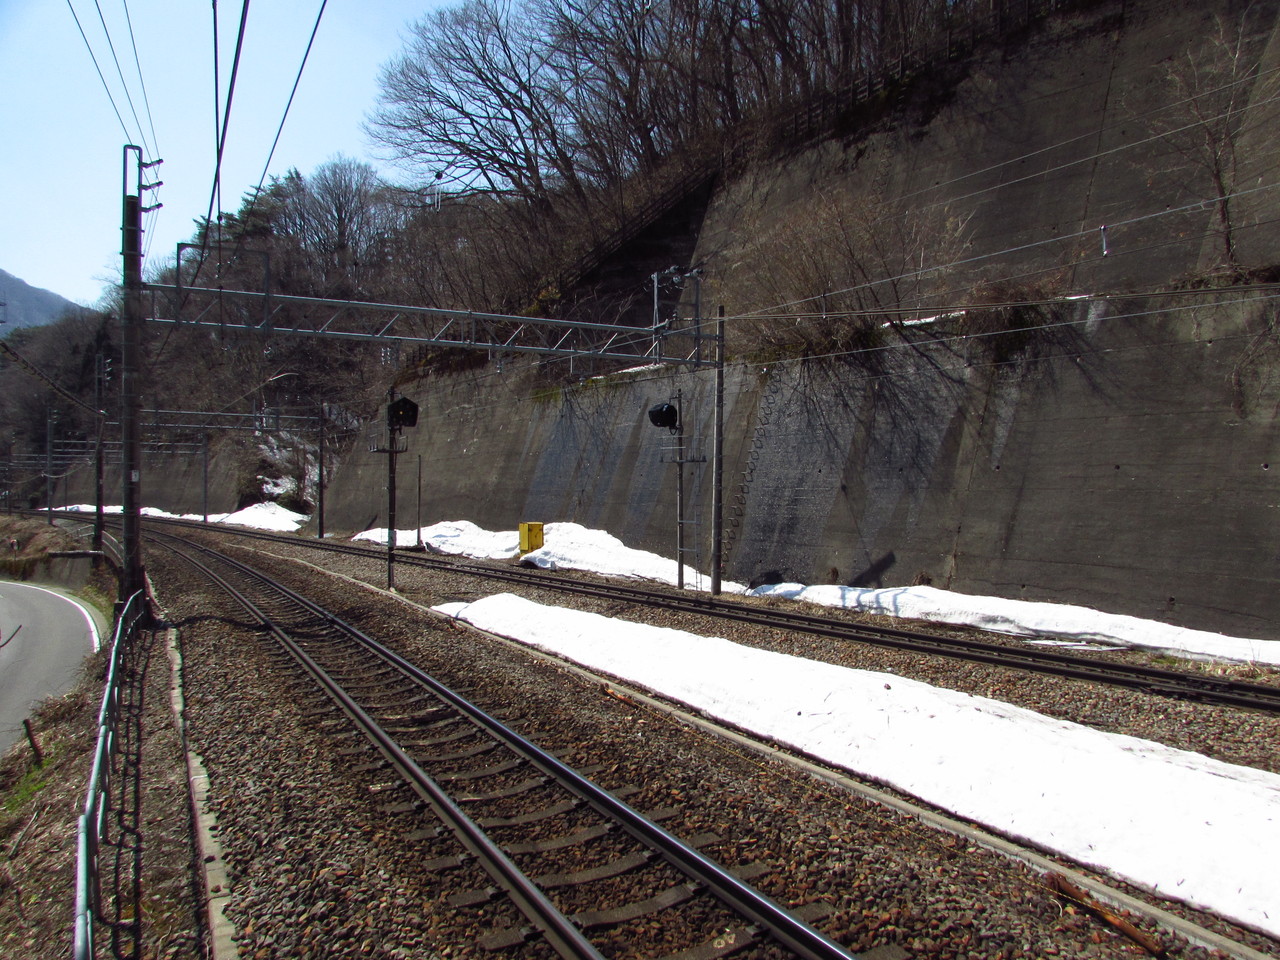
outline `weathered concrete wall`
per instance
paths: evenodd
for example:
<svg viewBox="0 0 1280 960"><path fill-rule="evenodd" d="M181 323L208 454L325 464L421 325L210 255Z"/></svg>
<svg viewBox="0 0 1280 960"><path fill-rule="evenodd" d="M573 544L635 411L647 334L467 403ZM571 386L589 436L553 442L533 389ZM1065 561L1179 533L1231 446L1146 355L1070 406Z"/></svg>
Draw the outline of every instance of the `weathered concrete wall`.
<svg viewBox="0 0 1280 960"><path fill-rule="evenodd" d="M1000 362L971 344L891 349L882 367L793 363L730 367L726 395L726 576L742 581L791 580L889 586L926 582L964 592L1089 604L1105 610L1255 636L1279 637L1275 521L1280 505L1280 451L1275 429L1280 402L1280 347L1269 302L1182 311L1183 299L1080 303L1066 325ZM460 375L412 393L423 414L399 463L398 527L416 523L418 457L422 462L423 523L466 518L492 529L512 529L520 520L573 521L609 530L634 546L673 555L674 483L670 434L648 424L646 409L681 392L692 453L710 450L713 381L709 373L634 373L549 391L525 373ZM385 454L349 453L329 495L329 527L338 531L385 525ZM710 502L706 464L688 466L690 516L704 522L689 538L709 542Z"/></svg>
<svg viewBox="0 0 1280 960"><path fill-rule="evenodd" d="M204 510L206 488L210 513L229 512L236 509L244 456L229 447L210 453L207 472L204 458L198 455L177 457L145 453L141 466L141 500L143 505L179 514L199 514ZM59 485L54 498L56 506L95 503L95 481L93 465L85 464L70 471L65 481ZM104 472L104 503L119 504L122 500L122 477L118 466L109 466Z"/></svg>

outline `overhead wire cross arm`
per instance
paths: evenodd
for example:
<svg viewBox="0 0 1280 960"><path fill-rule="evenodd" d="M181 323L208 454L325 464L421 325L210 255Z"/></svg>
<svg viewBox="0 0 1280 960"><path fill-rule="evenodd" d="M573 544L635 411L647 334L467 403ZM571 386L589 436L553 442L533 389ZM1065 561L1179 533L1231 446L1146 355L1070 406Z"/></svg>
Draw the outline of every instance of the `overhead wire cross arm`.
<svg viewBox="0 0 1280 960"><path fill-rule="evenodd" d="M698 363L698 357L656 352L655 341L664 331L626 325L518 316L395 304L278 295L252 291L237 291L179 285L144 284L146 321L258 333L278 333L317 336L369 342L390 342L559 356L573 356L625 361L645 360L655 355L674 365Z"/></svg>

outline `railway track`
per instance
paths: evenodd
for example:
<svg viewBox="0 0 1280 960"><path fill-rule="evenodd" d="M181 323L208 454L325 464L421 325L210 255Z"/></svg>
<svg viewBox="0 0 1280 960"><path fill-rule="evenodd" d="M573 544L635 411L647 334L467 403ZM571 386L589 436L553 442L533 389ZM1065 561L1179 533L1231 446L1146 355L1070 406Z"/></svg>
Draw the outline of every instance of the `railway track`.
<svg viewBox="0 0 1280 960"><path fill-rule="evenodd" d="M1158 696L1259 711L1280 716L1280 687L1144 665L1120 663L1054 651L897 628L859 624L801 612L776 610L697 594L681 594L614 583L596 584L539 570L493 565L417 553L397 553L396 562L521 586L552 590L583 597L632 603L645 606L841 640L1127 688ZM385 558L386 550L349 543L326 542L256 531L218 530L224 534L364 557L376 562ZM147 518L147 525L158 524L208 531L204 524Z"/></svg>
<svg viewBox="0 0 1280 960"><path fill-rule="evenodd" d="M535 942L563 958L598 958L610 955L600 944L616 942L618 928L643 925L661 912L664 931L681 930L685 943L657 954L673 960L711 960L722 956L848 959L853 955L749 886L750 868L729 872L697 851L718 838L709 834L683 843L656 824L675 811L653 810L641 814L587 778L590 771L576 771L359 630L294 591L233 558L170 536L151 534L232 596L272 636L291 675L307 677L309 716L333 738L348 730L358 733L365 746L344 748L345 755L363 760L357 768L377 778L380 795L406 794L395 812L434 814L417 832L423 837L452 836L453 848L423 866L442 872L471 861L482 866L491 885L457 891L450 904L461 909L505 898L524 920L490 930L481 943L489 949L519 948L538 956Z"/></svg>

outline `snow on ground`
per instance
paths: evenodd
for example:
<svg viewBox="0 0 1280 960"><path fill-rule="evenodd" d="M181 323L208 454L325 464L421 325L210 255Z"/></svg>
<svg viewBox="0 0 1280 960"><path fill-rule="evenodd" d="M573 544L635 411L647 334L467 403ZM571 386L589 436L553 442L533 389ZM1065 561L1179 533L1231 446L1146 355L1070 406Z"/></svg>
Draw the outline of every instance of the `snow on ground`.
<svg viewBox="0 0 1280 960"><path fill-rule="evenodd" d="M210 521L214 522L244 526L276 531L289 532L295 531L310 518L306 515L287 510L277 504L268 502L252 505L234 513L222 515L215 521L211 514Z"/></svg>
<svg viewBox="0 0 1280 960"><path fill-rule="evenodd" d="M1190 656L1280 665L1280 641L1238 638L1070 605L967 595L925 586L880 589L782 584L759 587L749 591L740 584L724 582L723 592L779 597L885 615L965 625L1018 636L1138 646ZM544 568L588 570L608 576L643 579L672 584L676 583L676 562L653 553L628 548L614 536L573 523L549 523L544 526L544 548L525 555L522 560ZM513 558L519 555L518 531L489 532L468 521L449 521L422 528L422 540L446 553L489 559ZM685 566L685 584L691 588L709 590L709 577ZM416 544L419 530L397 531L397 545ZM354 537L386 543L386 529L374 529Z"/></svg>
<svg viewBox="0 0 1280 960"><path fill-rule="evenodd" d="M308 516L290 511L272 502L255 504L233 513L208 514L209 523L228 524L281 532L294 532L307 521ZM140 509L141 515L167 519L204 521L204 514L192 514L178 515L155 508L145 507ZM96 511L96 506L83 504L54 508L61 511L92 513ZM103 507L105 514L121 514L122 508L118 505Z"/></svg>
<svg viewBox="0 0 1280 960"><path fill-rule="evenodd" d="M856 609L871 613L974 626L985 630L1021 636L1061 638L1151 648L1184 655L1280 665L1280 642L1233 637L1071 605L966 595L927 586L874 589L864 589L836 586L807 586L791 583L757 587L752 595L784 597L829 606Z"/></svg>
<svg viewBox="0 0 1280 960"><path fill-rule="evenodd" d="M627 547L620 540L604 531L589 529L579 524L562 522L544 524L544 547L521 557L524 562L546 569L571 569L592 571L607 576L650 580L672 584L677 582L676 562L656 554ZM487 531L468 521L446 521L421 528L421 541L446 553L484 559L505 559L519 556L519 531ZM709 589L709 577L686 564L685 585L699 589ZM352 540L367 540L383 544L387 542L387 528L375 528L355 535ZM417 544L419 530L397 530L396 542L399 547ZM746 589L740 584L724 583L721 588L727 593L742 593Z"/></svg>
<svg viewBox="0 0 1280 960"><path fill-rule="evenodd" d="M487 531L468 521L445 521L416 530L397 529L396 534L397 547L415 546L419 541L419 535L422 542L447 554L462 555L479 559L509 559L519 555L519 536L517 531ZM387 528L373 528L351 537L353 541L367 540L384 545L387 541Z"/></svg>
<svg viewBox="0 0 1280 960"><path fill-rule="evenodd" d="M959 815L1127 879L1139 885L1280 936L1280 776L1050 718L1022 708L881 673L862 671L738 645L727 640L611 619L591 613L539 605L506 593L470 603L445 604L437 610L626 680L870 778L890 784Z"/></svg>
<svg viewBox="0 0 1280 960"><path fill-rule="evenodd" d="M544 526L544 547L524 555L522 561L550 570L563 569L587 570L607 576L649 580L671 584L677 583L677 565L675 561L656 554L627 547L617 538L603 531L589 529L575 523L549 523ZM704 590L710 589L710 578L689 565L684 565L684 584L689 587ZM722 590L727 593L742 593L745 589L741 584L723 582Z"/></svg>

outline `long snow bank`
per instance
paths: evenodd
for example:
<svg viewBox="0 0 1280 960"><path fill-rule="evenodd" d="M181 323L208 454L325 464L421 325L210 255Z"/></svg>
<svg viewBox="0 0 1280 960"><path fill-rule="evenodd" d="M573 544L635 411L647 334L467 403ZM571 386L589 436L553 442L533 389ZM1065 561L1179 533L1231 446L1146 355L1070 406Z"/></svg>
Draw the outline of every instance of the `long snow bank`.
<svg viewBox="0 0 1280 960"><path fill-rule="evenodd" d="M1239 638L1071 605L966 595L925 586L873 589L791 583L763 586L749 591L740 584L725 582L723 592L776 597L891 616L966 625L1022 637L1060 639L1145 647L1189 656L1280 665L1280 641ZM544 548L525 555L523 561L546 568L587 570L609 576L650 580L671 584L676 583L676 562L656 554L629 548L611 534L572 523L549 523L544 526ZM397 531L397 543L407 547L419 539L446 553L486 559L502 559L519 557L518 531L489 532L468 521L447 521L417 530ZM709 578L686 565L685 584L696 589L709 589ZM386 543L385 528L360 533L356 538Z"/></svg>
<svg viewBox="0 0 1280 960"><path fill-rule="evenodd" d="M232 513L209 514L209 523L228 524L281 532L294 532L308 521L309 517L286 509L274 503L267 502L253 505ZM139 511L142 515L160 518L202 521L204 514L192 514L178 515L155 508L144 507ZM56 508L61 511L93 513L97 510L95 506L80 504ZM104 506L104 513L120 514L123 508L117 506Z"/></svg>
<svg viewBox="0 0 1280 960"><path fill-rule="evenodd" d="M875 589L864 589L836 586L806 586L795 582L755 588L751 595L783 597L833 607L855 609L869 613L972 626L986 630L1019 636L1063 638L1157 649L1185 655L1280 665L1280 641L1239 638L1065 604L966 595L927 586Z"/></svg>
<svg viewBox="0 0 1280 960"><path fill-rule="evenodd" d="M589 613L540 605L505 593L468 604L445 604L437 609L481 627L623 678L764 737L783 742L832 764L893 785L940 807L1155 891L1280 936L1280 776L1131 737L1101 732L994 700L951 691L888 674L858 670L742 646L723 639L616 620Z"/></svg>

